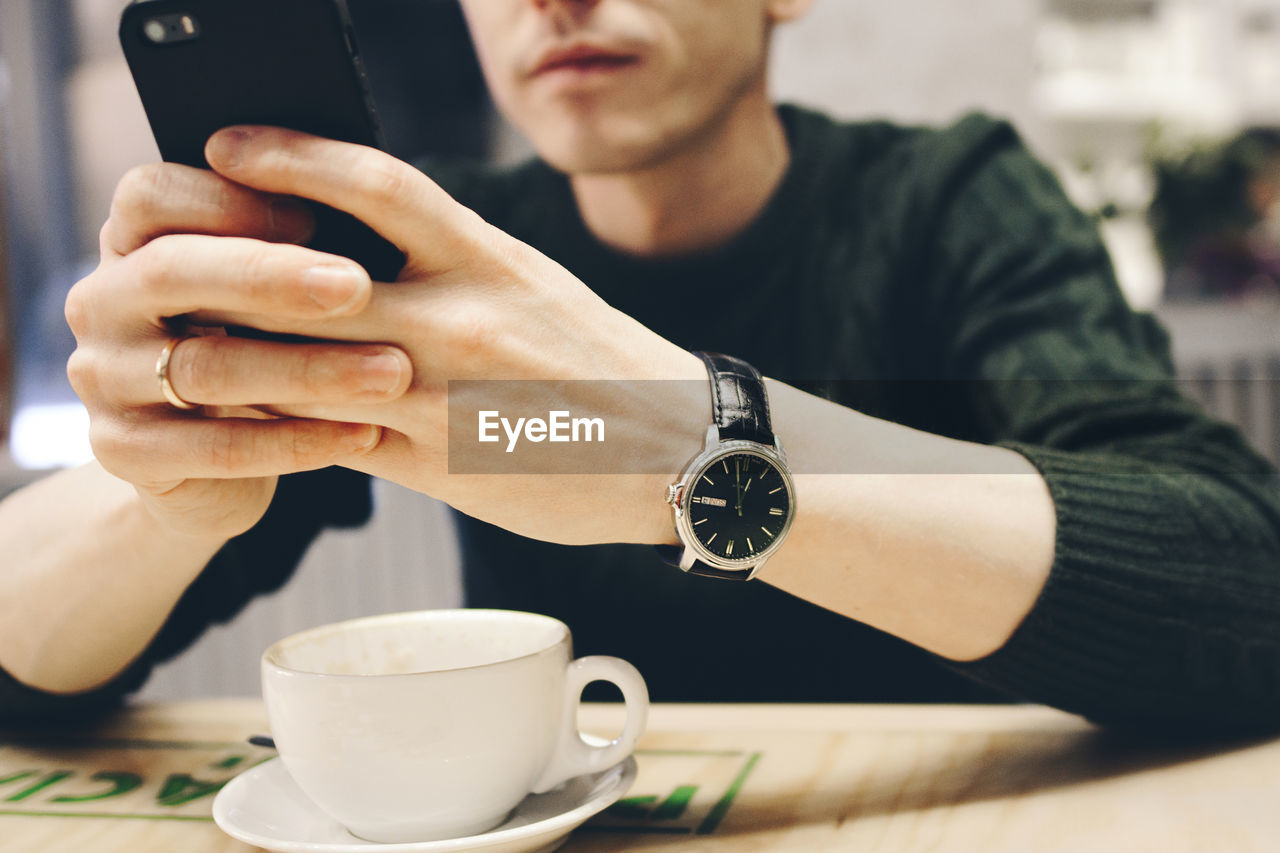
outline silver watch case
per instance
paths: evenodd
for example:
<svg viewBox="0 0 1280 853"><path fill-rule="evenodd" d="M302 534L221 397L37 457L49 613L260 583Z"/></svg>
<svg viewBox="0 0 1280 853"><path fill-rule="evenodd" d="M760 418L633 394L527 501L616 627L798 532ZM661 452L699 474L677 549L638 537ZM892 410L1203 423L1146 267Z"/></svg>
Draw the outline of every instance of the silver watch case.
<svg viewBox="0 0 1280 853"><path fill-rule="evenodd" d="M703 450L687 464L678 481L668 487L666 500L673 508L677 534L683 545L679 566L682 571L689 571L697 560L721 570L743 572L749 580L780 547L788 534L795 516L797 503L794 483L781 442L775 436L775 447L748 440L721 441L718 427L713 424L708 427ZM724 456L745 452L765 459L775 466L783 478L788 494L790 508L782 529L767 548L755 555L735 560L722 557L707 550L694 535L688 509L691 495L685 487L703 471Z"/></svg>

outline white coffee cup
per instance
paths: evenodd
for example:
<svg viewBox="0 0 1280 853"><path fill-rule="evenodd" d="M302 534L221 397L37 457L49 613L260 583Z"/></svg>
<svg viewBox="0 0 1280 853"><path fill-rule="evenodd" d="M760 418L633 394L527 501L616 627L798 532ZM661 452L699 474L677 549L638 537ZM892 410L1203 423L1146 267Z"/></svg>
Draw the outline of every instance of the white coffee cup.
<svg viewBox="0 0 1280 853"><path fill-rule="evenodd" d="M538 614L487 610L440 610L378 616L319 627L282 639L264 652L261 665L264 696L273 737L286 768L307 797L358 837L377 842L427 841L471 835L496 827L527 794L544 792L577 775L599 771L623 761L633 750L647 720L648 694L643 678L631 664L614 657L593 656L572 660L570 631L563 622ZM623 733L602 747L586 744L577 727L577 710L583 688L592 681L610 681L620 688L628 711Z"/></svg>

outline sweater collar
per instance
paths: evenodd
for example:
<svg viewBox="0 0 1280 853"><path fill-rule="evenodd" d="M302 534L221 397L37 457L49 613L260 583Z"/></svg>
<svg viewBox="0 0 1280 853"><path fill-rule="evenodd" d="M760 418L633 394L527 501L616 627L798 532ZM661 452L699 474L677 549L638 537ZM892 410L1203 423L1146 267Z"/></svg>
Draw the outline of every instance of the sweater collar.
<svg viewBox="0 0 1280 853"><path fill-rule="evenodd" d="M695 253L666 257L645 257L622 252L599 241L588 229L577 207L567 177L555 175L552 206L566 213L566 259L575 258L574 270L609 301L629 302L640 294L618 292L619 287L631 292L638 284L648 290L655 287L664 292L694 287L715 292L744 286L789 246L793 249L802 236L806 206L819 196L823 164L818 124L826 120L799 107L781 106L779 112L791 151L788 169L757 217L735 237L717 248Z"/></svg>

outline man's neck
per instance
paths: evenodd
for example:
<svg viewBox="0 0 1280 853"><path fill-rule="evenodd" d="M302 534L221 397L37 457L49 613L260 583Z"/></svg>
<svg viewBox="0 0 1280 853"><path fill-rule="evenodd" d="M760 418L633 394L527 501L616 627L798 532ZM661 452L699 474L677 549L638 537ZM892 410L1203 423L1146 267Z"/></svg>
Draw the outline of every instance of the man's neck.
<svg viewBox="0 0 1280 853"><path fill-rule="evenodd" d="M617 249L640 256L668 256L686 254L723 245L745 229L762 210L786 173L790 157L785 131L775 109L762 91L681 151L648 168L624 173L570 176L577 205L588 228L601 241Z"/></svg>

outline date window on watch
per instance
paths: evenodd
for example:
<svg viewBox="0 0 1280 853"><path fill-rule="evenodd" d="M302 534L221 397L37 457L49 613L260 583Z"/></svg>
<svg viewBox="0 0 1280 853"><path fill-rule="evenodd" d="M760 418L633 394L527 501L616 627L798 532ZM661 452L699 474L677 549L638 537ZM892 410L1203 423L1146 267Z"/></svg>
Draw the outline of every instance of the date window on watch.
<svg viewBox="0 0 1280 853"><path fill-rule="evenodd" d="M726 499L702 496L692 498L692 503L723 508L728 506Z"/></svg>

